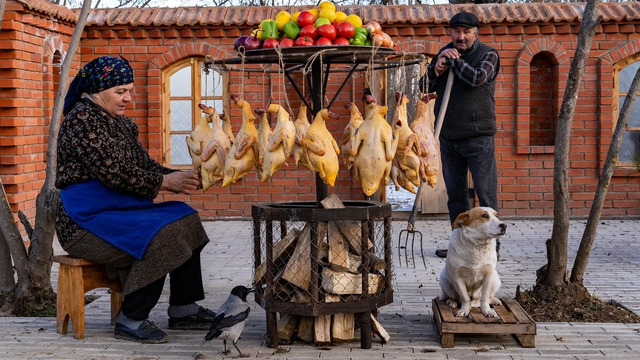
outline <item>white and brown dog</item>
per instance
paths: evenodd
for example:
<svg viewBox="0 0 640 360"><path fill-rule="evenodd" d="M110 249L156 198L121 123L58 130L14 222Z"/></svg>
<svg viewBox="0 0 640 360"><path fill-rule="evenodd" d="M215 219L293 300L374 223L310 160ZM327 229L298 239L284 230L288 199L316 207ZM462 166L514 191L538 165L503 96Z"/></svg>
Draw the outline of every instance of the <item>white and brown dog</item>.
<svg viewBox="0 0 640 360"><path fill-rule="evenodd" d="M494 297L501 284L496 268L497 257L496 250L496 238L505 234L507 225L500 221L496 211L489 207L476 207L458 216L452 226L453 228L450 238L445 267L442 271L440 277L440 284L443 293L439 299L445 300L450 307L455 308L460 302L460 309L455 315L459 317L464 317L469 315L471 308L479 306L484 316L491 317L497 317L496 311L490 308L490 304L500 304L500 300Z"/></svg>

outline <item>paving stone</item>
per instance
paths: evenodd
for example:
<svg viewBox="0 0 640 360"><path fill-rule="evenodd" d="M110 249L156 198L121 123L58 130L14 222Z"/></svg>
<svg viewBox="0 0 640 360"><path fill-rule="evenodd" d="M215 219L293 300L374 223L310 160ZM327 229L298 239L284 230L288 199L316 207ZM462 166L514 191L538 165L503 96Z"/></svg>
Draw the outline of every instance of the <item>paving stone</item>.
<svg viewBox="0 0 640 360"><path fill-rule="evenodd" d="M512 335L455 335L455 348L445 349L441 347L433 322L431 300L440 294L438 279L445 260L434 256L435 249L446 247L450 226L446 220L419 220L414 226L424 237L425 270L419 248L414 247L415 269L411 260L407 266L403 248L398 254L397 237L407 222L393 222L392 246L394 302L379 309L379 320L391 336L391 342L383 347L376 337L370 350L360 349L358 330L355 342L324 347L298 343L270 350L265 344L265 314L261 307L250 300L251 313L239 344L240 348L252 358L269 359L368 359L640 359L640 324L586 323L539 323L535 348L522 348ZM104 288L90 292L99 298L86 307L85 326L85 340L73 340L71 324L67 336L55 333L55 318L0 318L0 359L195 359L220 359L237 357L235 348L228 358L222 354L222 340L203 343L204 331L167 331L171 340L165 344L140 344L114 339L110 319L109 294ZM589 291L604 299L614 299L640 314L640 243L640 221L620 220L604 220L599 226L584 282ZM211 240L202 253L203 276L206 298L200 304L215 310L225 301L232 287L239 284L250 285L253 266L252 222L248 221L211 221L203 223ZM501 241L501 259L497 266L503 284L497 296L513 297L517 286L528 290L535 282L535 271L546 262L545 240L551 236L553 222L546 220L523 220L507 219L508 231ZM168 285L149 318L164 330L167 326ZM574 260L586 221L571 221L569 237L569 263ZM56 264L52 269L52 282L55 289L58 269ZM55 253L64 253L56 244Z"/></svg>

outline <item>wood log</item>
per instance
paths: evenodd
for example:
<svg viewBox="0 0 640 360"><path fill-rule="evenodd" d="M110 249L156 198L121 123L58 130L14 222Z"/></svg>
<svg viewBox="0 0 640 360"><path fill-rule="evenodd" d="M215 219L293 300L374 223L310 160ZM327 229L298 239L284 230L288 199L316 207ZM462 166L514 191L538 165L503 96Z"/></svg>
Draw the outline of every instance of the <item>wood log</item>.
<svg viewBox="0 0 640 360"><path fill-rule="evenodd" d="M370 266L369 268L370 272L372 272L378 270L385 270L386 268L386 262L382 259L378 257L372 252L368 253L369 258L369 262Z"/></svg>
<svg viewBox="0 0 640 360"><path fill-rule="evenodd" d="M361 247L361 228L358 222L354 220L344 220L342 221L335 221L341 234L348 242L352 250L359 255L362 253ZM332 194L320 202L325 209L341 209L346 207L344 205L336 194ZM375 246L374 245L369 238L367 251Z"/></svg>
<svg viewBox="0 0 640 360"><path fill-rule="evenodd" d="M335 271L351 271L353 267L349 252L349 246L348 244L338 230L337 225L332 221L328 226L328 236L329 240L328 258L329 266ZM356 273L357 271L357 265L356 267Z"/></svg>
<svg viewBox="0 0 640 360"><path fill-rule="evenodd" d="M310 237L311 239L311 227L308 223L303 229L301 233L298 237L298 241L293 253L289 259L281 278L300 288L308 291L311 278ZM327 226L327 222L318 222L317 228L318 236L315 240L319 246L318 251L318 258L325 256L322 251L328 251L328 245L320 240L326 236ZM320 245L325 244L325 246Z"/></svg>
<svg viewBox="0 0 640 360"><path fill-rule="evenodd" d="M328 293L340 295L358 294L362 294L362 275L345 272L336 272L327 267L322 270L322 288ZM384 283L384 279L381 275L370 273L368 276L368 294L376 294Z"/></svg>
<svg viewBox="0 0 640 360"><path fill-rule="evenodd" d="M300 230L296 229L292 229L284 238L274 244L272 250L272 260L276 269L281 268L286 262L290 256L297 242ZM258 267L255 272L254 282L255 286L262 284L265 280L266 271L267 265L265 260Z"/></svg>
<svg viewBox="0 0 640 360"><path fill-rule="evenodd" d="M314 317L310 316L300 316L296 337L302 341L311 344L314 340ZM311 301L311 296L308 292L304 292L296 289L291 301L301 303L307 303Z"/></svg>
<svg viewBox="0 0 640 360"><path fill-rule="evenodd" d="M277 330L279 342L281 344L290 344L293 342L293 338L296 334L298 327L299 320L299 316L295 315L287 314L282 314L277 324Z"/></svg>
<svg viewBox="0 0 640 360"><path fill-rule="evenodd" d="M326 315L322 316L318 316L314 317L314 343L317 345L326 345L331 343L331 315Z"/></svg>
<svg viewBox="0 0 640 360"><path fill-rule="evenodd" d="M314 317L308 316L300 316L300 320L299 323L296 337L302 341L310 344L314 342Z"/></svg>
<svg viewBox="0 0 640 360"><path fill-rule="evenodd" d="M333 315L333 320L331 328L331 334L332 342L351 342L354 338L355 329L354 314L352 313L341 313ZM325 302L342 302L340 296L331 294L326 294L325 298Z"/></svg>
<svg viewBox="0 0 640 360"><path fill-rule="evenodd" d="M381 339L381 343L384 344L388 343L390 339L390 336L387 331L383 328L379 322L378 322L373 314L371 314L372 325L372 329L374 333L378 335Z"/></svg>

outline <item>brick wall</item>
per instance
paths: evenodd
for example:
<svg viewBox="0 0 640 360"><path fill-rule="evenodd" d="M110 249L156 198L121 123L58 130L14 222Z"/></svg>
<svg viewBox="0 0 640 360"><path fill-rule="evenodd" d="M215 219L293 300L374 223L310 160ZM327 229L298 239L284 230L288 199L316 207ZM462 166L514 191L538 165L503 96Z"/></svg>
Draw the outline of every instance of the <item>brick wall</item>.
<svg viewBox="0 0 640 360"><path fill-rule="evenodd" d="M579 23L558 23L494 23L481 26L480 39L498 50L501 56L501 68L496 87L496 107L498 127L496 150L499 172L499 203L501 214L508 216L553 216L553 143L549 141L549 129L545 128L541 140L538 123L559 110L572 56L575 50ZM0 174L15 210L21 209L33 212L34 200L43 178L47 109L51 106L40 106L46 99L50 105L54 95L51 75L44 75L41 59L47 31L33 24L34 19L7 14L18 18L7 27L5 19L0 37L0 56L13 62L14 71L2 66L1 91L11 96L0 99ZM209 55L217 59L233 56L231 46L238 35L250 32L249 27L183 26L88 26L82 41L77 64L83 64L100 55L124 54L135 69L136 81L134 100L127 113L140 126L142 143L156 160L162 160L161 78L162 70L179 60L192 56ZM590 208L599 173L612 133L613 65L640 51L640 23L607 22L601 25L594 41L577 104L572 132L570 182L572 215L586 216ZM310 201L315 199L315 177L308 171L288 164L267 183L261 183L253 171L236 184L224 189L213 187L205 192L189 196L162 194L160 200L177 199L187 201L198 210L203 218L249 217L251 204L258 202ZM450 40L447 29L440 24L419 24L397 23L383 26L402 50L433 55ZM603 212L605 216L640 216L640 178L637 171L619 168L611 182ZM231 92L240 94L243 82L245 97L254 107L264 104L270 88L278 99L282 75L253 73L242 80L237 72L231 75ZM347 85L331 109L343 116L338 123L327 124L338 140L349 115L343 107L352 100L361 105L364 74L358 73ZM329 187L329 193L338 193L342 199L363 199L357 180L342 165L335 188ZM554 70L544 75L554 79L555 86L538 86L535 72L541 64ZM43 18L59 27L49 35L63 44L67 44L71 27ZM330 77L328 94L337 90L342 74ZM540 105L536 93L543 93L547 112L538 113L532 109ZM299 104L293 91L288 88L288 98L295 115ZM234 132L240 127L240 111L232 109ZM21 47L16 39L28 39L33 45ZM47 91L38 90L40 82L47 86Z"/></svg>
<svg viewBox="0 0 640 360"><path fill-rule="evenodd" d="M6 6L0 34L0 99L0 175L6 191L8 200L14 213L21 210L32 219L35 215L35 200L44 182L49 127L59 74L59 67L54 67L54 62L60 62L62 54L66 52L74 24L61 21L57 18L26 10L19 4L9 1Z"/></svg>

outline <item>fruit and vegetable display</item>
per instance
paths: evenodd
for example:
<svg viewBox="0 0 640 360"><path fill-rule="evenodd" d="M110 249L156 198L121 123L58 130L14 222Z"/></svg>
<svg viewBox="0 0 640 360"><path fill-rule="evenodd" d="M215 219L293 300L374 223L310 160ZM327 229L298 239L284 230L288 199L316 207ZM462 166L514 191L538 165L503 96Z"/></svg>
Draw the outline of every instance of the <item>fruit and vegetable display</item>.
<svg viewBox="0 0 640 360"><path fill-rule="evenodd" d="M373 20L365 25L357 14L347 14L338 10L332 2L326 1L319 4L318 7L291 14L286 11L279 12L275 19L266 19L261 22L258 28L253 30L250 35L242 35L236 39L233 49L237 50L242 47L246 50L266 49L275 47L332 46L345 46L349 45L364 46L377 46L393 48L394 43L388 34L383 31L380 24Z"/></svg>

